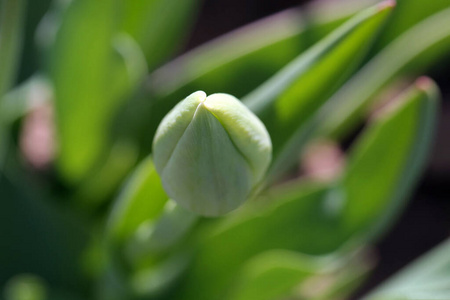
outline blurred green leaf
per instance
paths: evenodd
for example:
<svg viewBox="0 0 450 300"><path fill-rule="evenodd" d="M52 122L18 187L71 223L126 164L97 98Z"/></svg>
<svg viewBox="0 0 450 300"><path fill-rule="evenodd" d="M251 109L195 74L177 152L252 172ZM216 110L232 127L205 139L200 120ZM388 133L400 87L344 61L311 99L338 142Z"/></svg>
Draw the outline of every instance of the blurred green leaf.
<svg viewBox="0 0 450 300"><path fill-rule="evenodd" d="M367 7L367 3L354 3L344 9L342 3L331 2L324 4L318 3L311 8L307 7L290 9L250 24L204 44L192 50L160 68L149 77L149 92L165 102L170 101L172 106L189 94L197 90L203 90L208 94L219 92L227 92L239 98L250 92L273 75L298 55L319 40L361 9ZM334 13L329 13L330 9Z"/></svg>
<svg viewBox="0 0 450 300"><path fill-rule="evenodd" d="M112 211L109 217L108 223L109 233L112 238L122 241L127 238L130 238L145 221L154 220L161 214L168 198L164 191L158 174L157 174L153 164L152 158L148 157L138 166L129 179L115 203Z"/></svg>
<svg viewBox="0 0 450 300"><path fill-rule="evenodd" d="M352 150L349 159L348 169L342 181L345 189L346 202L342 214L344 222L343 226L351 230L372 226L373 220L377 220L376 231L384 229L394 218L404 204L404 200L411 192L425 164L434 134L439 95L438 88L430 79L424 77L417 80L414 86L407 91L376 116L369 128Z"/></svg>
<svg viewBox="0 0 450 300"><path fill-rule="evenodd" d="M58 31L53 49L51 65L51 77L54 87L59 147L58 166L65 178L71 183L76 183L90 170L104 149L107 138L107 127L120 99L113 94L110 87L111 83L111 72L115 71L112 64L114 56L112 44L116 27L115 20L117 12L118 0L96 1L80 0L71 2L64 16L62 23Z"/></svg>
<svg viewBox="0 0 450 300"><path fill-rule="evenodd" d="M278 299L332 299L341 298L349 294L364 279L370 264L362 259L361 254L351 258L338 256L324 257L316 257L283 250L271 250L262 253L251 259L243 265L240 275L236 274L235 287L231 293L227 293L226 299L240 300L251 299L267 300Z"/></svg>
<svg viewBox="0 0 450 300"><path fill-rule="evenodd" d="M165 60L176 51L178 47L184 39L188 29L193 20L200 1L198 0L185 0L181 1L175 0L128 0L123 2L124 17L122 27L128 33L136 40L146 57L149 68L152 69Z"/></svg>
<svg viewBox="0 0 450 300"><path fill-rule="evenodd" d="M366 65L345 85L329 100L330 105L325 107L319 119L323 122L320 125L320 134L338 138L345 136L354 125L360 122L377 93L384 87L400 76L415 74L421 71L447 55L450 48L450 9L446 9L428 18L415 26L396 39Z"/></svg>
<svg viewBox="0 0 450 300"><path fill-rule="evenodd" d="M111 77L110 87L114 96L120 98L126 95L137 86L140 85L142 80L148 71L145 61L144 53L135 40L129 35L125 33L119 33L121 34L116 34L112 42L112 45L115 51L114 54L114 59L112 63L113 67L113 71L111 73Z"/></svg>
<svg viewBox="0 0 450 300"><path fill-rule="evenodd" d="M93 170L86 179L82 181L73 196L76 203L82 207L87 212L97 209L114 195L120 185L135 165L138 159L138 151L133 143L127 142L123 140L117 142L110 147L109 152L99 159L101 163L98 167Z"/></svg>
<svg viewBox="0 0 450 300"><path fill-rule="evenodd" d="M215 226L205 229L199 252L181 290L186 299L201 299L194 287L203 282L202 296L206 299L212 299L229 285L233 276L244 262L261 252L273 249L288 249L318 255L333 252L344 246L359 245L362 240L366 240L383 231L404 204L404 200L413 187L423 166L430 145L436 114L436 86L428 79L420 79L417 84L376 118L372 122L352 150L349 160L349 165L341 180L330 184L291 184L274 189L268 195L268 204L250 204L241 211L221 221ZM207 276L214 272L214 278Z"/></svg>
<svg viewBox="0 0 450 300"><path fill-rule="evenodd" d="M395 9L380 37L375 43L373 53L379 52L380 50L393 41L399 36L412 27L428 17L442 10L450 7L450 2L446 0L437 0L424 3L423 0L396 0L397 4Z"/></svg>
<svg viewBox="0 0 450 300"><path fill-rule="evenodd" d="M265 124L271 136L274 148L274 159L269 172L272 177L278 175L283 171L279 159L280 153L291 138L297 138L295 134L299 129L303 129L306 123L328 98L353 71L364 56L375 36L380 29L392 9L391 5L387 3L370 8L362 12L353 18L316 45L303 54L249 95L243 98L243 102L254 112L258 115ZM283 153L282 160L286 159Z"/></svg>
<svg viewBox="0 0 450 300"><path fill-rule="evenodd" d="M4 292L6 300L43 300L47 299L47 290L45 285L42 279L38 277L32 275L26 274L22 274L11 279L7 284Z"/></svg>
<svg viewBox="0 0 450 300"><path fill-rule="evenodd" d="M13 84L18 71L18 66L21 50L23 35L24 19L26 3L26 0L2 0L0 3L0 56L0 102L1 102L3 95L10 89Z"/></svg>
<svg viewBox="0 0 450 300"><path fill-rule="evenodd" d="M407 266L397 274L377 288L364 299L371 300L389 300L400 299L404 300L423 299L431 299L442 300L450 298L450 240L447 240L411 264Z"/></svg>
<svg viewBox="0 0 450 300"><path fill-rule="evenodd" d="M176 296L180 299L220 299L233 280L240 267L250 258L262 252L272 249L296 250L301 245L306 246L307 240L312 239L315 235L320 236L321 230L330 230L336 226L335 221L322 213L320 200L326 197L328 189L316 185L309 187L304 185L296 195L295 201L291 199L279 199L269 207L263 210L249 208L246 214L231 215L223 220L216 226L203 228L206 232L199 238L201 242L200 251L196 256L192 266L188 271ZM202 281L202 290L200 294L195 287ZM332 240L319 238L325 244L331 244Z"/></svg>
<svg viewBox="0 0 450 300"><path fill-rule="evenodd" d="M80 183L75 196L76 202L91 210L97 208L106 201L116 192L119 185L135 165L140 153L134 144L128 139L122 139L110 143L109 149L103 151L102 156L97 159L97 164L91 171ZM118 98L126 98L141 81L147 71L145 60L139 47L136 43L129 35L123 33L115 36L113 41L114 53L114 58L112 62L112 70L110 74L111 80L110 92Z"/></svg>
<svg viewBox="0 0 450 300"><path fill-rule="evenodd" d="M237 276L236 288L225 298L232 300L240 300L253 299L266 300L279 299L284 296L289 295L294 288L299 288L303 282L324 271L323 260L317 258L283 250L273 250L258 255L250 260L242 267L243 271L241 276Z"/></svg>

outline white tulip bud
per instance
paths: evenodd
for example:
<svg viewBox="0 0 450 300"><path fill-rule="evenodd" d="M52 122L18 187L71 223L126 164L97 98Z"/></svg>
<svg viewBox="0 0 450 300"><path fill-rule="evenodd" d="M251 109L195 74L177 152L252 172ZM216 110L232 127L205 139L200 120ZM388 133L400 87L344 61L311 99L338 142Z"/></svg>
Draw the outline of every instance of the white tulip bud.
<svg viewBox="0 0 450 300"><path fill-rule="evenodd" d="M270 137L264 125L249 109L233 96L226 94L214 94L207 97L204 92L199 91L192 94L173 108L164 118L158 128L153 143L153 155L155 167L161 177L163 185L168 195L181 206L198 214L208 216L218 216L229 212L239 207L251 195L252 191L263 178L271 160L272 147Z"/></svg>

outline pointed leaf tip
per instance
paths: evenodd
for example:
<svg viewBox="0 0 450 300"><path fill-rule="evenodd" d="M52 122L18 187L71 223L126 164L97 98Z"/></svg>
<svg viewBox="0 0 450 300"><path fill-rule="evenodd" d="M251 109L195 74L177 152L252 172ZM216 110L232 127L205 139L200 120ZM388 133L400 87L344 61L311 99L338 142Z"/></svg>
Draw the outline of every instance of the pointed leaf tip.
<svg viewBox="0 0 450 300"><path fill-rule="evenodd" d="M415 82L415 86L419 89L425 91L427 91L435 87L435 85L434 81L430 78L426 76L420 76Z"/></svg>
<svg viewBox="0 0 450 300"><path fill-rule="evenodd" d="M394 0L385 0L387 1L380 2L378 5L378 9L381 11L387 9L394 8L397 4L398 3Z"/></svg>
<svg viewBox="0 0 450 300"><path fill-rule="evenodd" d="M428 95L427 99L430 101L437 102L440 98L440 92L438 87L434 80L429 77L425 76L422 76L417 79L416 80L414 84L416 88L420 91Z"/></svg>

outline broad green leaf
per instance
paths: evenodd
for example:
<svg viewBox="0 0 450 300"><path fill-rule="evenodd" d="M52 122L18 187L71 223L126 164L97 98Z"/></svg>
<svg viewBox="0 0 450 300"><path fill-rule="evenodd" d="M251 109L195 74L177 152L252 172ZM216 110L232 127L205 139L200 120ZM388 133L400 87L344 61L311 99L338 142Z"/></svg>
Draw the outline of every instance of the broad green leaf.
<svg viewBox="0 0 450 300"><path fill-rule="evenodd" d="M330 105L324 109L320 117L322 123L319 128L320 135L327 135L333 137L343 137L356 124L360 122L377 93L384 87L400 76L407 74L416 73L431 65L448 54L450 47L450 9L446 9L424 20L397 38L367 64L345 85L330 99Z"/></svg>
<svg viewBox="0 0 450 300"><path fill-rule="evenodd" d="M271 250L258 255L248 261L243 265L240 273L236 275L235 286L231 293L227 293L226 299L234 300L257 299L261 300L290 299L336 299L347 295L364 279L370 264L362 259L361 254L351 258L339 256L325 257L316 257L283 250Z"/></svg>
<svg viewBox="0 0 450 300"><path fill-rule="evenodd" d="M373 220L378 220L374 230L379 231L385 229L404 205L405 200L412 190L425 164L433 137L436 117L439 94L437 87L430 79L424 77L417 80L415 84L399 98L378 115L350 153L348 169L342 181L344 188L345 202L342 213L343 219L343 226L352 231L372 226Z"/></svg>
<svg viewBox="0 0 450 300"><path fill-rule="evenodd" d="M345 246L357 245L381 233L403 206L405 198L411 190L421 171L430 145L436 113L436 86L428 79L421 79L415 86L372 121L351 152L347 169L342 178L336 182L324 185L295 184L277 188L268 194L268 204L250 204L242 210L206 230L200 248L181 290L188 299L204 296L208 300L225 289L242 263L261 252L273 249L282 249L293 250L316 255L333 252ZM191 287L198 286L199 282L204 283L201 296ZM215 274L214 279L207 276L211 273Z"/></svg>
<svg viewBox="0 0 450 300"><path fill-rule="evenodd" d="M442 300L450 298L450 241L447 240L411 264L407 266L397 274L396 274L363 299L372 300L389 300L400 299L404 300L423 299L431 299Z"/></svg>
<svg viewBox="0 0 450 300"><path fill-rule="evenodd" d="M396 8L379 38L375 43L373 53L375 53L379 51L403 33L421 21L434 14L442 10L450 7L450 2L446 0L438 0L425 2L421 0L396 0L397 3Z"/></svg>
<svg viewBox="0 0 450 300"><path fill-rule="evenodd" d="M304 128L308 121L319 108L326 102L328 98L351 73L358 65L391 10L392 6L388 3L372 7L358 14L327 37L304 53L249 95L243 98L243 102L254 112L258 115L265 124L271 136L274 148L274 159L269 173L281 173L278 160L284 146L292 139L298 139L295 132Z"/></svg>
<svg viewBox="0 0 450 300"><path fill-rule="evenodd" d="M123 2L124 17L122 27L124 31L128 33L137 41L145 55L149 68L152 69L160 64L177 50L177 48L184 39L187 32L186 31L190 26L200 1L196 0L186 0L182 1L174 0L128 0Z"/></svg>
<svg viewBox="0 0 450 300"><path fill-rule="evenodd" d="M177 58L154 72L149 79L150 88L149 92L154 94L163 101L172 101L172 106L187 95L197 90L205 90L207 94L219 92L227 92L239 98L247 94L273 75L302 52L319 40L361 9L367 7L367 3L358 2L344 8L342 3L333 3L319 4L309 7L290 9L245 26L202 45Z"/></svg>
<svg viewBox="0 0 450 300"><path fill-rule="evenodd" d="M267 250L276 249L294 250L310 247L309 241L315 236L321 236L322 231L331 231L337 226L337 219L326 215L322 210L321 200L327 197L328 192L326 188L314 185L310 187L304 185L295 195L295 199L279 199L264 210L252 208L245 214L231 215L215 226L205 228L206 232L200 238L201 243L200 250L183 280L182 284L175 295L180 299L195 299L199 300L208 299L220 299L226 289L230 287L239 269L248 259ZM330 239L320 239L324 247L329 248L335 238L331 237ZM200 293L196 287L202 282L202 289Z"/></svg>
<svg viewBox="0 0 450 300"><path fill-rule="evenodd" d="M236 273L236 286L226 299L241 300L251 299L268 300L279 299L290 294L294 288L299 287L303 282L324 271L323 260L314 257L303 255L298 253L280 250L273 250L261 254L251 259L242 266L241 277Z"/></svg>
<svg viewBox="0 0 450 300"><path fill-rule="evenodd" d="M84 0L72 1L63 17L63 21L58 31L52 52L51 71L51 78L54 86L57 128L59 147L58 167L68 182L75 183L86 175L104 149L107 137L107 130L111 116L116 108L119 99L111 93L111 72L115 71L112 65L114 54L112 45L114 33L116 28L115 21L117 10L117 0L96 1Z"/></svg>
<svg viewBox="0 0 450 300"><path fill-rule="evenodd" d="M98 158L96 166L91 171L79 184L75 197L76 202L79 202L87 208L92 209L98 207L110 198L118 190L116 189L135 165L139 155L139 151L134 144L127 139L122 139L110 143L109 150L103 151L102 157ZM139 85L147 70L144 57L139 47L133 39L128 34L120 34L115 36L113 43L115 53L113 63L113 70L110 75L111 85L109 89L114 96L120 98L125 98L135 87Z"/></svg>
<svg viewBox="0 0 450 300"><path fill-rule="evenodd" d="M1 102L3 95L10 89L14 82L18 69L19 58L20 58L23 35L24 19L26 3L26 0L2 0L0 3L0 56L0 102Z"/></svg>
<svg viewBox="0 0 450 300"><path fill-rule="evenodd" d="M156 172L151 157L148 157L138 166L129 179L115 203L112 211L109 217L108 224L108 230L111 237L119 241L130 238L145 221L154 220L162 213L165 204L168 198L163 189L159 176Z"/></svg>

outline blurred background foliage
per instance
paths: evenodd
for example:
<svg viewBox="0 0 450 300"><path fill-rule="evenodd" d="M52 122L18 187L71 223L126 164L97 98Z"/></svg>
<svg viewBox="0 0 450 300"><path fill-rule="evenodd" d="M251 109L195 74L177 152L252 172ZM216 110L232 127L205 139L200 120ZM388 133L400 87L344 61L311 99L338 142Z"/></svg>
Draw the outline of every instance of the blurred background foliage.
<svg viewBox="0 0 450 300"><path fill-rule="evenodd" d="M160 0L0 0L0 300L82 299L260 299L450 299L449 210L450 146L446 135L450 126L448 99L450 67L450 1L399 0L381 2L373 0L260 1ZM165 194L151 158L151 143L158 123L175 104L196 90L231 93L240 99L266 124L274 144L274 157L262 193L235 212L217 219L200 218L175 205ZM391 278L387 277L427 250L431 250ZM400 221L389 236L387 231Z"/></svg>

